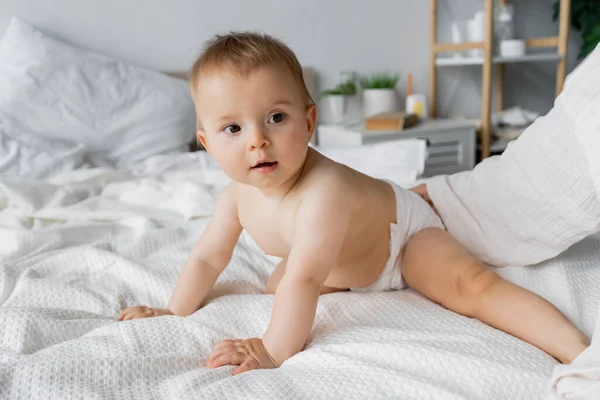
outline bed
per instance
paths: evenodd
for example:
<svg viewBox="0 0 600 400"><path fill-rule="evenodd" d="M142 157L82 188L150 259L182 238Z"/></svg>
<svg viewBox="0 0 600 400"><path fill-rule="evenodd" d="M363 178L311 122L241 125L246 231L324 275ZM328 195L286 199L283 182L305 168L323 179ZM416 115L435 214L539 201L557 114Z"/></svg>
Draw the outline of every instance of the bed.
<svg viewBox="0 0 600 400"><path fill-rule="evenodd" d="M0 48L0 79L24 82L9 95L0 95L0 132L3 139L0 190L0 398L5 399L238 399L302 399L365 398L380 399L542 399L548 394L548 380L557 361L533 346L469 318L450 312L411 290L385 293L335 293L320 297L315 323L305 350L274 370L257 370L232 377L232 366L210 370L204 365L213 346L222 339L261 336L268 323L273 297L262 293L265 281L279 260L264 254L244 231L230 263L203 307L190 317L166 317L117 322L120 310L135 304L163 307L169 300L179 269L210 218L216 197L228 180L206 152L186 152L194 117L179 83L149 72L57 43L23 22L14 19L5 38L16 42ZM23 63L45 57L49 52L26 52L51 46L73 65L111 65L111 72L130 83L139 80L124 117L121 110L101 110L115 120L104 128L115 137L131 134L140 96L139 87L152 85L150 108L160 115L159 121L140 121L150 138L166 144L154 148L130 135L126 150L109 147L110 136L95 137L86 119L90 111L84 108L100 96L90 87L74 87L59 93L83 92L86 100L58 99L73 128L43 112L30 120L22 117L35 110L50 113L26 89L33 84L39 96L45 84L39 62ZM499 269L499 274L547 298L591 337L600 300L600 236L589 237L559 257L537 266ZM397 166L395 178L409 185L419 167ZM87 76L85 70L54 67L50 82L63 71L70 80ZM24 73L9 63L18 48L18 66L29 65ZM355 154L334 153L330 155L353 162ZM398 144L396 150L414 154L413 148ZM391 148L372 148L368 150L380 155ZM107 86L118 92L127 88Z"/></svg>

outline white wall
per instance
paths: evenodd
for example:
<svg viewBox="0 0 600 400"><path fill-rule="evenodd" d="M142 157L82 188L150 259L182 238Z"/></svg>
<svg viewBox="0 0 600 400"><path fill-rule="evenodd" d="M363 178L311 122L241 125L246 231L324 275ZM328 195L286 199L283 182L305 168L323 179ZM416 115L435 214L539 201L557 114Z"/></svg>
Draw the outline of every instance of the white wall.
<svg viewBox="0 0 600 400"><path fill-rule="evenodd" d="M271 33L284 40L296 53L302 64L317 69L320 89L335 84L340 70L353 70L363 73L382 71L398 71L404 76L409 72L413 72L415 89L427 93L429 85L429 0L171 0L0 0L0 32L4 32L9 16L16 15L66 41L160 70L179 71L187 69L200 50L204 41L216 33L232 30L256 29ZM440 110L445 114L478 115L480 107L480 74L477 68L440 70ZM554 80L553 68L549 66L531 66L509 74L508 81L512 86L507 89L507 101L518 101L544 111L551 106ZM550 20L552 0L519 0L519 8L523 11L521 28L532 34L552 34L557 30ZM440 37L447 36L449 18L468 18L484 3L480 0L440 0Z"/></svg>

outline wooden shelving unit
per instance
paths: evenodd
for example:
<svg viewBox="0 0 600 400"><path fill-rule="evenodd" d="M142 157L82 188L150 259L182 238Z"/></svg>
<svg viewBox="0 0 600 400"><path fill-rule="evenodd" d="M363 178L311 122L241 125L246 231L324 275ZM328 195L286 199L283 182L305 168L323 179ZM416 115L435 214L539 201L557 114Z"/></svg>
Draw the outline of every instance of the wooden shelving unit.
<svg viewBox="0 0 600 400"><path fill-rule="evenodd" d="M491 132L491 118L492 78L493 68L496 67L495 100L497 111L501 111L503 107L503 95L504 65L508 63L515 63L549 61L557 61L556 96L561 92L566 75L567 48L571 0L560 0L559 32L558 36L537 38L533 38L526 41L528 49L537 48L556 48L557 52L542 54L527 54L521 57L509 58L493 55L494 39L494 0L484 0L486 25L485 40L481 42L468 42L456 44L437 43L437 0L431 0L430 35L431 58L430 63L430 85L429 106L431 117L436 117L436 110L437 92L436 87L438 67L453 66L479 65L483 68L482 81L482 103L481 122L482 126L481 147L482 158L488 158L492 147ZM472 49L483 49L483 57L441 58L437 55L444 53L463 52ZM507 0L499 0L499 5L504 5Z"/></svg>

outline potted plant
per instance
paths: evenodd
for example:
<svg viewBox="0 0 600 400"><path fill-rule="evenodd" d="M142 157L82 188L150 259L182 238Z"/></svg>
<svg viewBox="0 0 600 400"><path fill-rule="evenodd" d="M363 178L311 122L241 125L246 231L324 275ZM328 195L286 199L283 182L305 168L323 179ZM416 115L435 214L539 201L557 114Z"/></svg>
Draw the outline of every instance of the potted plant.
<svg viewBox="0 0 600 400"><path fill-rule="evenodd" d="M327 98L329 107L331 112L332 123L342 123L344 119L344 114L345 114L347 105L346 96L350 96L356 94L356 86L353 82L350 81L346 82L342 82L333 88L326 90L320 93L321 98Z"/></svg>
<svg viewBox="0 0 600 400"><path fill-rule="evenodd" d="M364 116L366 117L386 112L398 111L398 102L396 88L398 80L398 74L379 73L381 74L375 74L369 77L363 77L361 80L361 85L363 89L363 98Z"/></svg>
<svg viewBox="0 0 600 400"><path fill-rule="evenodd" d="M580 49L579 58L581 59L588 55L600 42L600 1L596 0L572 0L571 5L571 13L570 18L572 27L576 30L581 32L582 44ZM553 19L555 22L558 18L560 9L560 1L555 1L553 8Z"/></svg>

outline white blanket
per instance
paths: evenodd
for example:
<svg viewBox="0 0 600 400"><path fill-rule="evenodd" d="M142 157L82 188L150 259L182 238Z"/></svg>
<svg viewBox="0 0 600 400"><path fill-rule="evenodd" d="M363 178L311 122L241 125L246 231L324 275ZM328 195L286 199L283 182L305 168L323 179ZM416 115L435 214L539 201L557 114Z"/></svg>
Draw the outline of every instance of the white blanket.
<svg viewBox="0 0 600 400"><path fill-rule="evenodd" d="M210 160L195 154L154 159L130 171L80 170L43 183L25 180L0 180L0 399L57 399L86 398L105 399L251 399L336 399L340 398L457 399L542 399L549 392L551 372L557 364L550 356L528 344L481 323L446 310L410 290L391 293L337 293L321 297L314 327L307 348L277 369L253 371L232 377L232 366L213 370L204 367L210 350L220 339L262 336L270 316L273 296L261 294L266 280L278 260L264 255L244 232L231 263L219 279L207 305L188 318L168 317L122 322L115 320L123 308L137 304L166 306L180 268L203 229L219 189L228 180L217 170L209 169ZM557 259L535 268L506 268L499 271L506 277L545 296L590 336L600 297L600 237L587 239Z"/></svg>
<svg viewBox="0 0 600 400"><path fill-rule="evenodd" d="M563 91L556 101L553 109L545 116L538 119L500 156L487 159L470 172L432 179L428 184L428 191L449 231L481 259L495 266L528 265L541 262L559 254L583 238L600 230L600 79L598 73L600 69L600 45L568 78ZM581 355L587 367L596 371L587 375L587 379L579 377L582 386L576 391L570 388L571 398L583 398L585 391L594 390L591 398L600 399L600 356L590 365L591 356ZM573 369L561 368L555 375L556 394L561 395L559 380L572 374L578 375L578 361L573 364ZM600 354L600 339L596 338L590 353Z"/></svg>

